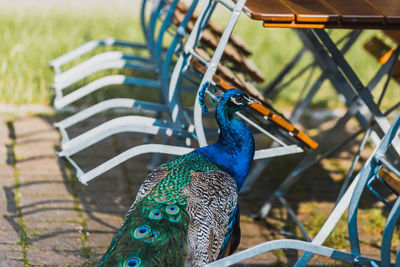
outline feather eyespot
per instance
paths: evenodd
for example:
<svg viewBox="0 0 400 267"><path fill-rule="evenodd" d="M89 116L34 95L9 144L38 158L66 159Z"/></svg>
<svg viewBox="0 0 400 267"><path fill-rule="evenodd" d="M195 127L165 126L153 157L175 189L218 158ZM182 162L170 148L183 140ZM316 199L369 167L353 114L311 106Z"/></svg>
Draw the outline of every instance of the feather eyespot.
<svg viewBox="0 0 400 267"><path fill-rule="evenodd" d="M134 236L136 239L140 239L145 237L149 234L151 230L149 226L145 225L144 226L140 226L136 228L134 232Z"/></svg>
<svg viewBox="0 0 400 267"><path fill-rule="evenodd" d="M178 207L175 205L171 205L166 207L166 212L170 215L176 215L180 211L179 207Z"/></svg>
<svg viewBox="0 0 400 267"><path fill-rule="evenodd" d="M129 267L136 267L140 266L141 262L141 259L136 257L132 257L134 258L130 258L125 261L124 266Z"/></svg>
<svg viewBox="0 0 400 267"><path fill-rule="evenodd" d="M161 211L157 209L155 210L150 211L149 216L150 219L157 220L161 220L163 216L162 215Z"/></svg>

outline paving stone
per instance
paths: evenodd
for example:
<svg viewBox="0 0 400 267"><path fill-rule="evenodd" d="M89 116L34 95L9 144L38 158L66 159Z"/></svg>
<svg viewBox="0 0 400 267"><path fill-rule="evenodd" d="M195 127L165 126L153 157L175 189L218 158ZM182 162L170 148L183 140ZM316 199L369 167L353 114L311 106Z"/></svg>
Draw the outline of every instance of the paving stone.
<svg viewBox="0 0 400 267"><path fill-rule="evenodd" d="M0 180L6 179L9 178L13 178L14 176L14 170L13 166L10 165L5 163L0 163Z"/></svg>
<svg viewBox="0 0 400 267"><path fill-rule="evenodd" d="M21 245L17 244L17 242L12 242L12 241L5 238L0 241L0 251L14 251L16 252L21 251ZM1 231L0 233L2 233Z"/></svg>
<svg viewBox="0 0 400 267"><path fill-rule="evenodd" d="M75 210L67 208L61 209L63 208L50 208L42 207L40 208L33 208L28 210L23 210L22 214L25 221L29 222L32 221L32 222L39 221L59 221L76 220L77 216L77 214Z"/></svg>
<svg viewBox="0 0 400 267"><path fill-rule="evenodd" d="M82 243L80 236L80 232L75 229L48 230L38 229L30 229L29 232L30 248L45 249L73 250L77 250L81 247Z"/></svg>
<svg viewBox="0 0 400 267"><path fill-rule="evenodd" d="M121 214L106 213L94 211L89 213L89 216L86 212L84 215L85 220L89 221L88 222L92 220L96 220L102 222L108 223L112 225L117 225L118 229L122 223L128 209Z"/></svg>
<svg viewBox="0 0 400 267"><path fill-rule="evenodd" d="M6 259L9 260L19 260L23 258L23 253L21 251L11 250L4 250L2 249L2 245L0 245L0 262L1 262Z"/></svg>
<svg viewBox="0 0 400 267"><path fill-rule="evenodd" d="M23 262L21 261L14 260L10 260L6 258L0 258L0 267L17 267L24 266Z"/></svg>
<svg viewBox="0 0 400 267"><path fill-rule="evenodd" d="M116 233L118 231L116 231L112 233L99 233L93 234L92 232L89 236L88 244L92 247L108 247L112 239Z"/></svg>
<svg viewBox="0 0 400 267"><path fill-rule="evenodd" d="M21 117L14 120L14 128L16 132L17 136L17 138L22 138L28 136L33 136L42 135L47 133L49 132L51 133L56 131L51 123L52 122L47 121L42 118L35 116L27 116L25 117Z"/></svg>
<svg viewBox="0 0 400 267"><path fill-rule="evenodd" d="M28 161L34 161L38 159L55 159L57 158L56 154L56 150L52 147L47 146L21 145L16 145L14 150L17 157L17 161L19 162Z"/></svg>
<svg viewBox="0 0 400 267"><path fill-rule="evenodd" d="M75 266L80 266L86 261L80 254L80 250L70 251L64 251L42 250L32 250L27 252L27 256L29 260L30 264L34 265L57 266L64 266L68 264Z"/></svg>
<svg viewBox="0 0 400 267"><path fill-rule="evenodd" d="M98 233L113 233L117 231L120 227L122 223L123 219L124 218L121 218L113 220L108 220L106 221L101 218L93 218L91 217L87 219L86 224L87 228L89 232Z"/></svg>
<svg viewBox="0 0 400 267"><path fill-rule="evenodd" d="M78 193L78 196L81 201L81 202L88 203L94 205L116 205L129 206L131 205L133 201L133 197L127 196L122 190L119 192L112 190L112 192L106 191L97 191L95 192L91 191L85 192L87 191L82 191Z"/></svg>
<svg viewBox="0 0 400 267"><path fill-rule="evenodd" d="M33 160L17 162L16 166L17 166L19 176L20 175L27 174L31 173L42 174L46 175L54 173L60 173L58 163L56 158L41 158Z"/></svg>
<svg viewBox="0 0 400 267"><path fill-rule="evenodd" d="M74 209L74 205L72 196L68 197L51 197L39 195L31 196L25 196L23 195L20 202L20 206L23 211L24 211L37 208L41 208L58 209L56 208L65 209Z"/></svg>
<svg viewBox="0 0 400 267"><path fill-rule="evenodd" d="M35 173L27 171L18 172L19 179L21 183L48 180L57 181L65 183L65 179L64 174L61 169L57 170L53 170L52 172L39 173Z"/></svg>
<svg viewBox="0 0 400 267"><path fill-rule="evenodd" d="M8 218L0 217L0 234L1 238L0 241L2 242L15 243L20 241L19 231L19 227L16 223L14 218Z"/></svg>
<svg viewBox="0 0 400 267"><path fill-rule="evenodd" d="M46 233L50 231L56 231L73 232L80 233L82 227L79 220L67 220L63 221L57 220L59 221L53 220L44 220L42 221L38 221L32 222L30 221L26 222L27 226L27 233L31 233L35 232L35 234L42 234Z"/></svg>
<svg viewBox="0 0 400 267"><path fill-rule="evenodd" d="M21 183L20 190L23 199L26 196L32 195L32 192L34 192L34 195L38 195L43 194L45 195L52 192L56 192L61 195L66 195L66 199L72 199L67 197L70 193L68 189L62 181L46 180L42 181L37 181Z"/></svg>

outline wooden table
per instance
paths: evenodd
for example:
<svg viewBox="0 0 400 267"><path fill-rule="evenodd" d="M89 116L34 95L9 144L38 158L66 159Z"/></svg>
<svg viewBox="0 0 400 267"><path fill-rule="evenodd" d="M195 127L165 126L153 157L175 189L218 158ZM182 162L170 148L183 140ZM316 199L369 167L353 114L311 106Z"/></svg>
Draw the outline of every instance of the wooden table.
<svg viewBox="0 0 400 267"><path fill-rule="evenodd" d="M325 30L325 28L346 29L367 29L400 30L400 0L247 0L243 10L250 18L263 21L263 27L276 27L295 28L305 47L313 53L315 60L324 72L329 73L329 79L337 91L345 97L349 110L356 107L356 101L365 107L369 114L362 120L368 121L370 116L377 126L377 134L381 137L389 130L390 124L380 110L370 91L374 86L364 85ZM321 230L314 238L311 243L317 245L322 244L344 211L335 208ZM275 195L281 197L297 179L289 176L263 206L260 211L260 217L266 217L270 209ZM351 252L359 255L360 251L358 239L350 239ZM296 266L304 266L309 261L313 254L307 251L301 258ZM400 141L398 137L393 142L397 158L400 154ZM351 193L339 201L344 203L350 199ZM400 45L392 59L397 61ZM295 221L302 230L301 225L294 215ZM389 67L381 73L389 73ZM365 122L359 121L365 128ZM286 208L290 211L290 207Z"/></svg>
<svg viewBox="0 0 400 267"><path fill-rule="evenodd" d="M280 27L303 28L351 28L374 29L400 29L400 0L247 0L244 11L253 19L264 21L264 27Z"/></svg>

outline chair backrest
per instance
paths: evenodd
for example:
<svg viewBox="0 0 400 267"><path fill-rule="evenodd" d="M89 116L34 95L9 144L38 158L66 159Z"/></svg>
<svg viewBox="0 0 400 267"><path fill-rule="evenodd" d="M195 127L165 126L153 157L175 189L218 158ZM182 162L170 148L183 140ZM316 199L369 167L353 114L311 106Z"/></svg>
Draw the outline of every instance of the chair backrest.
<svg viewBox="0 0 400 267"><path fill-rule="evenodd" d="M400 126L400 111L396 117L391 126L383 138L380 144L376 148L363 167L359 174L360 176L351 199L348 214L348 227L351 252L354 254L361 255L359 238L357 224L358 226L357 218L360 201L362 194L369 183L378 176L386 175L386 179L395 179L387 184L392 182L396 183L400 176L400 172L389 162L388 157L389 159L388 151L391 146L394 139L399 134ZM395 226L400 214L400 198L398 197L394 203L389 214L382 239L381 254L382 266L390 266L390 251L391 243Z"/></svg>
<svg viewBox="0 0 400 267"><path fill-rule="evenodd" d="M198 80L204 79L207 70L211 68L215 70L213 77L208 77L210 83L219 86L223 89L235 87L242 89L249 94L259 98L263 101L266 102L254 86L249 81L253 80L254 72L250 71L244 72L240 70L241 75L247 75L245 80L234 73L235 67L229 68L222 63L232 64L234 66L239 63L234 60L229 60L229 56L225 57L226 62L219 62L211 67L210 60L215 54L211 56L206 51L207 48L214 51L214 47L206 47L205 49L199 49L202 43L203 38L209 24L210 18L218 1L211 1L204 4L204 8L195 23L190 28L191 33L185 43L183 51L178 60L172 75L169 90L169 101L171 108L172 120L178 121L184 116L180 115L181 109L182 111L178 91L180 87L182 77L181 73L186 72L193 67L197 72ZM294 136L299 142L298 143L307 147L316 148L318 144L310 138L303 132L299 130L281 116L267 103L253 108L260 113L265 118L277 125L287 133L289 132L288 136ZM202 127L202 123L196 125L196 121L201 121L201 110L195 105L195 123L197 136L199 140L205 140L204 131ZM220 41L224 38L228 45L230 40L223 36L219 36ZM241 49L235 48L235 53L239 53ZM199 138L199 132L203 131L203 136ZM224 58L224 49L220 53ZM231 47L238 47L233 42ZM283 146L287 144L277 141ZM206 145L201 141L200 145ZM260 131L265 134L265 131Z"/></svg>

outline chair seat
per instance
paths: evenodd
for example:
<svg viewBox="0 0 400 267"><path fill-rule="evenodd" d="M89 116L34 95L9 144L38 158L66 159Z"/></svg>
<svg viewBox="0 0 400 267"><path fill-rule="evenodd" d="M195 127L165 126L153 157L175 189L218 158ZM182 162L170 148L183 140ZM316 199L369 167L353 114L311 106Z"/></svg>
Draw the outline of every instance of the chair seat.
<svg viewBox="0 0 400 267"><path fill-rule="evenodd" d="M378 174L396 193L400 194L400 178L394 173L389 170L383 166L382 167L379 171Z"/></svg>

